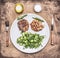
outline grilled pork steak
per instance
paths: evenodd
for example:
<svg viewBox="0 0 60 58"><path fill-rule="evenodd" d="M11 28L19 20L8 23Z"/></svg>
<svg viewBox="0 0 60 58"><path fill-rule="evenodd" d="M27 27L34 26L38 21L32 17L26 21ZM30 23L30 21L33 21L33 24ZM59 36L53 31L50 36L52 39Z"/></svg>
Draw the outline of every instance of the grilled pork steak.
<svg viewBox="0 0 60 58"><path fill-rule="evenodd" d="M19 29L24 32L28 30L29 26L29 24L27 20L23 19L19 21L18 24Z"/></svg>

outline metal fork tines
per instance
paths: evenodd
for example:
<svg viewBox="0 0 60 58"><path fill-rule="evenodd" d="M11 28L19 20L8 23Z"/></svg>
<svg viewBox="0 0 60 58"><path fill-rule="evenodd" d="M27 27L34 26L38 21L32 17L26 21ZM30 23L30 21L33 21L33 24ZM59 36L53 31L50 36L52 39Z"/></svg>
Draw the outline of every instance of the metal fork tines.
<svg viewBox="0 0 60 58"><path fill-rule="evenodd" d="M8 31L9 27L9 21L7 21L9 20L5 21L6 31Z"/></svg>

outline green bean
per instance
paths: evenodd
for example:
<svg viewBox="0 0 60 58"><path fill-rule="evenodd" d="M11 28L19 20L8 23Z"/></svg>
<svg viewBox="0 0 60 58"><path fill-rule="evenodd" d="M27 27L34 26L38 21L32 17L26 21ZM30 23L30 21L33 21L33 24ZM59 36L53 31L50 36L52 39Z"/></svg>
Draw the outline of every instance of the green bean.
<svg viewBox="0 0 60 58"><path fill-rule="evenodd" d="M44 22L44 21L36 17L35 19L34 17L32 18L42 22Z"/></svg>
<svg viewBox="0 0 60 58"><path fill-rule="evenodd" d="M22 19L27 16L27 14L24 15L19 17L16 19L18 20Z"/></svg>

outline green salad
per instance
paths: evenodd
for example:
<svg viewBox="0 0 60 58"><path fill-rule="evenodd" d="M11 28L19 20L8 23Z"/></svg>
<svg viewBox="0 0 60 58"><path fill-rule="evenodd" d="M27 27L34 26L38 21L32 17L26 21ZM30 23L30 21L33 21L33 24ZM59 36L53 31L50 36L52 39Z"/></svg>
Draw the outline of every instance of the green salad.
<svg viewBox="0 0 60 58"><path fill-rule="evenodd" d="M38 48L41 44L42 46L42 42L44 38L44 35L42 35L42 36L38 34L34 34L26 32L23 32L22 35L23 36L21 36L17 39L17 43L21 46L24 46L26 48Z"/></svg>

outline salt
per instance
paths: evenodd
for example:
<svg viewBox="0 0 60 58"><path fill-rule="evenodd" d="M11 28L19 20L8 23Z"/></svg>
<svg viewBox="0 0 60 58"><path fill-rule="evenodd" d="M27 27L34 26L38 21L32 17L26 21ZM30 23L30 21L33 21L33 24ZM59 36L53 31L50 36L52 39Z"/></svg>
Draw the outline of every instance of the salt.
<svg viewBox="0 0 60 58"><path fill-rule="evenodd" d="M34 11L36 12L40 12L41 10L41 6L38 4L37 3L34 7Z"/></svg>

